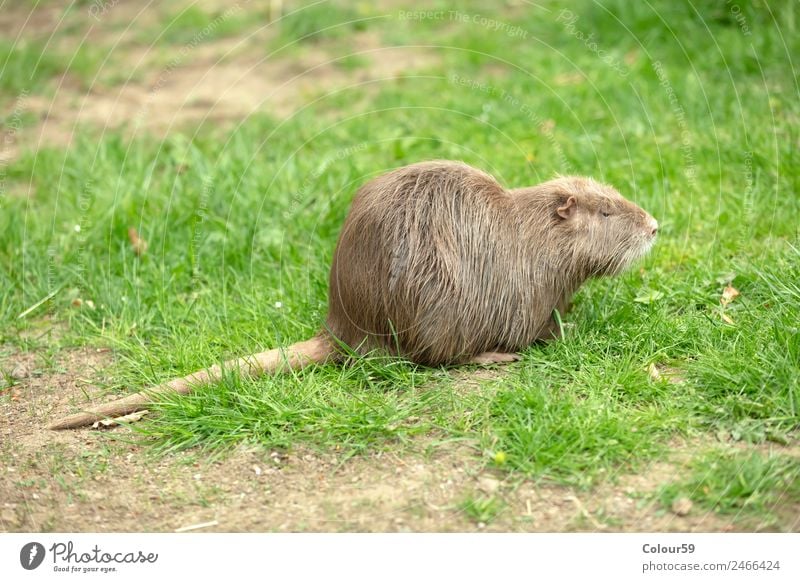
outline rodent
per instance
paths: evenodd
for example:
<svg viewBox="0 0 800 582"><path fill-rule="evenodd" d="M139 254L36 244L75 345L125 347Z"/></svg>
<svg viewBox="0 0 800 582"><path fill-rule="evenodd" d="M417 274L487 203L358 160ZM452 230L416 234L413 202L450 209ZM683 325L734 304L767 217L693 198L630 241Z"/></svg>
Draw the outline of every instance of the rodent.
<svg viewBox="0 0 800 582"><path fill-rule="evenodd" d="M537 341L559 337L554 311L565 313L576 290L591 277L617 274L650 250L659 228L655 219L612 187L584 177L560 177L532 187L505 189L490 174L456 161L429 161L398 168L369 181L356 193L335 249L329 280L329 310L323 330L309 340L233 360L55 422L49 428L58 429L81 426L106 417L127 414L146 407L155 393L169 391L186 393L200 385L220 379L223 367L252 376L286 367L299 368L309 364L344 360L346 351L366 353L377 349L425 365L503 362L518 359L516 353Z"/></svg>

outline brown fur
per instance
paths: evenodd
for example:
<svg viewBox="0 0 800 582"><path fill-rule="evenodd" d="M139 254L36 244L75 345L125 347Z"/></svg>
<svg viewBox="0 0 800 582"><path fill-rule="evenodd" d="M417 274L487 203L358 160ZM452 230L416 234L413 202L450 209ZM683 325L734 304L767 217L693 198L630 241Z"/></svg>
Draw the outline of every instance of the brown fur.
<svg viewBox="0 0 800 582"><path fill-rule="evenodd" d="M361 352L379 347L425 365L466 362L484 351L515 352L553 335L552 310L565 310L573 293L592 275L615 274L649 249L657 226L653 218L610 187L586 178L562 177L534 187L506 190L487 174L461 163L436 161L406 166L369 182L357 193L342 231L331 268L327 328L334 337ZM574 214L563 219L558 210L574 198Z"/></svg>
<svg viewBox="0 0 800 582"><path fill-rule="evenodd" d="M574 293L589 277L616 274L650 249L657 227L654 219L611 187L587 178L563 177L532 187L506 190L490 175L458 162L432 161L399 168L365 184L356 195L337 244L330 275L329 311L324 331L310 340L228 362L223 366L252 376L285 368L299 368L310 363L343 359L339 344L361 353L379 349L427 365L498 362L514 359L513 353L558 333L553 317L554 310L565 312ZM222 367L213 367L56 422L50 428L71 428L144 408L155 393L168 392L188 393L193 387L220 379Z"/></svg>

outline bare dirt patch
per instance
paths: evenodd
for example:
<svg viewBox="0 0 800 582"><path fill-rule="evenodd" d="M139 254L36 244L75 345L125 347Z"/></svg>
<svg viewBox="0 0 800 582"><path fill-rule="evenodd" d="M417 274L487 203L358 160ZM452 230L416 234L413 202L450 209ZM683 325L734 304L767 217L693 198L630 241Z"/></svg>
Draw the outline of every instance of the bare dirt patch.
<svg viewBox="0 0 800 582"><path fill-rule="evenodd" d="M38 353L21 353L6 348L2 368L13 378L11 387L6 386L0 401L2 428L0 484L0 529L7 531L172 531L184 528L201 531L727 531L742 528L730 519L697 510L682 518L663 510L652 499L652 493L675 476L676 464L657 462L639 475L626 475L588 491L531 481L511 481L482 467L479 451L467 444L431 446L431 441L420 440L418 446L398 452L383 451L344 460L334 451L322 452L299 448L286 452L271 451L259 446L243 446L215 457L208 451L188 451L155 458L146 448L130 442L133 436L128 428L55 432L43 429L48 421L79 408L87 397L103 398L94 385L103 384L114 358L110 351L92 348L65 349L49 359ZM494 504L498 509L485 521L463 509L469 500Z"/></svg>
<svg viewBox="0 0 800 582"><path fill-rule="evenodd" d="M385 47L378 36L368 32L357 33L346 45L321 42L296 50L285 50L272 54L266 44L277 30L268 23L233 38L206 39L199 30L197 39L167 48L137 40L136 31L143 26L159 27L152 17L136 13L116 5L99 19L85 18L73 22L77 28L66 34L60 11L54 9L29 14L19 10L0 19L0 29L24 38L46 40L51 49L70 56L86 45L102 46L102 61L95 77L80 81L69 73L54 79L44 90L24 95L18 115L24 114L29 121L4 138L3 163L9 163L26 149L69 146L77 129L96 133L123 128L128 134L147 133L161 137L180 129L195 130L204 124L233 125L258 111L286 119L302 107L340 91L352 91L356 96L378 90L381 84L437 62L434 54L418 47ZM358 67L346 67L341 62L354 54L359 60ZM61 26L62 32L54 39L50 36Z"/></svg>

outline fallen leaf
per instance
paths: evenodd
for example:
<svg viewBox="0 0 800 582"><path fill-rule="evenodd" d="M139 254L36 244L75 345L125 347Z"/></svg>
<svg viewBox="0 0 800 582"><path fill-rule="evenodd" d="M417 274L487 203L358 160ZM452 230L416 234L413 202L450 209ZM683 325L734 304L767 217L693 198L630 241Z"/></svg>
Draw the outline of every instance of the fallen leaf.
<svg viewBox="0 0 800 582"><path fill-rule="evenodd" d="M111 418L103 419L92 424L92 429L101 429L112 428L122 424L137 422L141 420L144 416L150 412L149 410L142 410L127 415L116 418Z"/></svg>
<svg viewBox="0 0 800 582"><path fill-rule="evenodd" d="M721 318L726 324L730 325L734 325L734 322L730 316L723 312L720 313Z"/></svg>
<svg viewBox="0 0 800 582"><path fill-rule="evenodd" d="M740 292L735 288L729 284L728 284L723 291L720 301L723 306L726 306L731 303L734 299L740 295Z"/></svg>
<svg viewBox="0 0 800 582"><path fill-rule="evenodd" d="M128 229L128 235L131 246L133 251L136 256L141 256L147 251L148 243L144 239L140 237L136 229L132 227Z"/></svg>

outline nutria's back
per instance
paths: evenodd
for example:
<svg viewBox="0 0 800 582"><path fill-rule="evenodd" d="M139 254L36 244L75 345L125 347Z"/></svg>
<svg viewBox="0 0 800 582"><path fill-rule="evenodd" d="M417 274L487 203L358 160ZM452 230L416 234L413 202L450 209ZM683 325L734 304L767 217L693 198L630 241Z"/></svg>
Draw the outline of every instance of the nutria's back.
<svg viewBox="0 0 800 582"><path fill-rule="evenodd" d="M459 363L485 351L515 352L552 333L552 309L563 306L586 277L596 274L573 246L576 239L586 235L585 224L561 219L556 213L575 187L575 179L563 179L534 188L508 191L487 174L458 162L437 161L415 164L389 172L365 184L356 195L340 236L331 267L327 332L361 353L378 347L424 364ZM623 199L613 189L591 182L607 191L647 217L641 209Z"/></svg>

